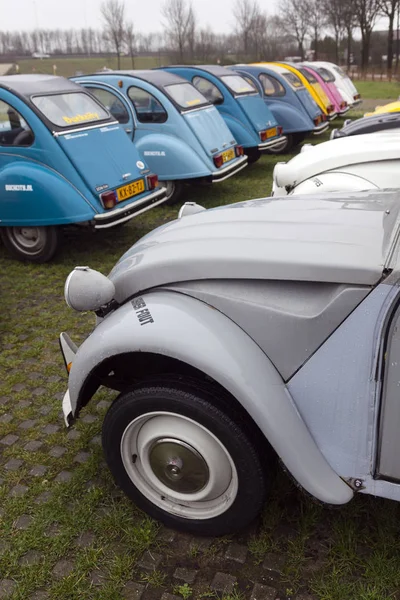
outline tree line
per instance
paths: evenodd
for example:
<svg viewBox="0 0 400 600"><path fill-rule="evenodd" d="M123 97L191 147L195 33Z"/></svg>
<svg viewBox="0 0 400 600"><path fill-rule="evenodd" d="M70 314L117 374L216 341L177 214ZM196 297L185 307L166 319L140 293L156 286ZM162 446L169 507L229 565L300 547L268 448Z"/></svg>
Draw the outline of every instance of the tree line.
<svg viewBox="0 0 400 600"><path fill-rule="evenodd" d="M37 52L59 54L80 54L89 55L110 52L117 54L119 64L121 54L130 54L133 67L135 55L156 52L170 55L174 61L185 62L197 61L204 62L219 61L223 63L230 62L229 57L234 56L236 62L271 60L295 55L304 59L307 48L311 47L313 59L319 59L321 52L326 54L326 47L334 48L334 59L339 65L345 57L348 67L354 59L364 71L368 66L374 29L378 20L383 17L388 25L386 40L387 70L392 72L394 52L400 49L395 44L394 31L398 29L400 6L400 0L282 0L277 14L267 14L258 0L235 0L232 11L234 22L233 30L227 34L221 34L200 26L192 0L164 0L161 11L163 33L135 31L135 24L127 18L125 0L104 0L100 8L103 26L101 30L86 28L75 30L38 30L30 32L0 32L0 55L27 55ZM361 37L359 42L354 36Z"/></svg>

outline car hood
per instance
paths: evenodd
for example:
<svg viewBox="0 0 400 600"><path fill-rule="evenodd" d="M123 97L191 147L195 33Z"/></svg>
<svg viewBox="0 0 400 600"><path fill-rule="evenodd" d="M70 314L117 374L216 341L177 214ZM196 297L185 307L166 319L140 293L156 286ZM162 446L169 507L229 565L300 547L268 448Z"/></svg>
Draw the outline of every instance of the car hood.
<svg viewBox="0 0 400 600"><path fill-rule="evenodd" d="M400 204L400 192L392 190L376 192L336 193L297 197L259 199L207 210L175 220L156 229L142 238L124 254L108 276L116 286L116 300L121 302L143 291L173 283L200 280L280 280L345 283L375 285L380 280L397 230Z"/></svg>
<svg viewBox="0 0 400 600"><path fill-rule="evenodd" d="M395 129L400 128L400 113L390 113L386 114L380 114L367 117L363 117L353 121L343 127L339 132L343 135L353 135L367 133L391 128Z"/></svg>
<svg viewBox="0 0 400 600"><path fill-rule="evenodd" d="M400 160L400 142L398 132L394 130L390 131L378 132L355 136L343 137L312 146L304 146L300 153L286 163L277 163L274 169L274 182L277 187L293 187L310 178L322 173L352 165L389 160Z"/></svg>

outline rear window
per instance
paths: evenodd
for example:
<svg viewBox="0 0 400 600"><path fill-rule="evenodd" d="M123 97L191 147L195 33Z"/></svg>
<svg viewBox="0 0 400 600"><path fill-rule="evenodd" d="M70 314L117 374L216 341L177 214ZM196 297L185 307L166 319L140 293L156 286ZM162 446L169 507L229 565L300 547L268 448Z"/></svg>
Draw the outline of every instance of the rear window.
<svg viewBox="0 0 400 600"><path fill-rule="evenodd" d="M335 78L333 74L326 69L322 67L319 67L317 70L325 82L334 82L335 80Z"/></svg>
<svg viewBox="0 0 400 600"><path fill-rule="evenodd" d="M192 85L189 83L182 83L180 84L176 84L165 86L165 90L169 95L181 108L186 109L194 108L202 106L209 104L208 100Z"/></svg>
<svg viewBox="0 0 400 600"><path fill-rule="evenodd" d="M300 88L304 87L300 79L294 73L290 72L286 73L283 73L283 77L290 83L292 87L296 88Z"/></svg>
<svg viewBox="0 0 400 600"><path fill-rule="evenodd" d="M305 69L300 68L299 70L309 83L313 84L317 83L317 80L313 74L309 71Z"/></svg>
<svg viewBox="0 0 400 600"><path fill-rule="evenodd" d="M222 76L221 78L225 85L232 91L236 94L253 94L258 92L254 85L247 81L239 75L228 75L226 76Z"/></svg>
<svg viewBox="0 0 400 600"><path fill-rule="evenodd" d="M259 73L259 79L263 87L264 93L267 96L285 96L285 90L281 83L275 78L271 76L264 73Z"/></svg>
<svg viewBox="0 0 400 600"><path fill-rule="evenodd" d="M78 92L73 93L69 93L53 95L38 96L32 97L32 102L39 110L50 122L59 127L65 128L78 125L83 125L107 119L109 119L109 115L103 107L87 94Z"/></svg>
<svg viewBox="0 0 400 600"><path fill-rule="evenodd" d="M344 78L348 78L348 76L340 67L336 66L333 66L334 70L342 77Z"/></svg>

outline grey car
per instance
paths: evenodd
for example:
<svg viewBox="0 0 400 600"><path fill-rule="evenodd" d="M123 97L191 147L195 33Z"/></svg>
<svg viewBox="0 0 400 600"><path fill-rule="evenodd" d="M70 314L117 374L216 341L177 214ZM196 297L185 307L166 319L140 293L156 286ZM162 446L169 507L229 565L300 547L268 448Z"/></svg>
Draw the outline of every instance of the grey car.
<svg viewBox="0 0 400 600"><path fill-rule="evenodd" d="M102 442L107 462L117 484L141 509L172 528L211 536L231 533L244 527L257 517L273 483L274 464L278 462L303 489L324 504L345 505L359 492L400 500L400 326L400 194L396 190L258 199L208 210L193 204L183 205L178 218L145 235L123 255L107 277L85 266L74 268L65 284L65 300L74 310L92 310L96 316L95 328L78 349L65 332L59 338L69 377L68 388L63 400L63 412L69 428L101 385L119 391L103 422Z"/></svg>

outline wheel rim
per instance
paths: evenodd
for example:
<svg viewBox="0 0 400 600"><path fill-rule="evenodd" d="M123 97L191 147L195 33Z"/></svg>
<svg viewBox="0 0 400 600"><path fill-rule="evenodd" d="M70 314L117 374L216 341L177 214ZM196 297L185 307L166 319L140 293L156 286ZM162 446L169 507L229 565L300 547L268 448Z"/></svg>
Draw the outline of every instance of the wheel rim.
<svg viewBox="0 0 400 600"><path fill-rule="evenodd" d="M176 186L174 181L163 181L159 183L166 189L166 199L168 200L173 196L175 192Z"/></svg>
<svg viewBox="0 0 400 600"><path fill-rule="evenodd" d="M238 475L233 461L224 445L208 430L197 422L181 415L164 412L152 412L137 418L127 426L122 436L120 448L122 460L127 474L139 491L154 504L169 513L190 519L208 519L218 516L227 510L235 500L238 489Z"/></svg>
<svg viewBox="0 0 400 600"><path fill-rule="evenodd" d="M18 251L28 255L34 255L40 253L46 245L46 234L43 227L11 227L7 229L8 235L10 241Z"/></svg>

